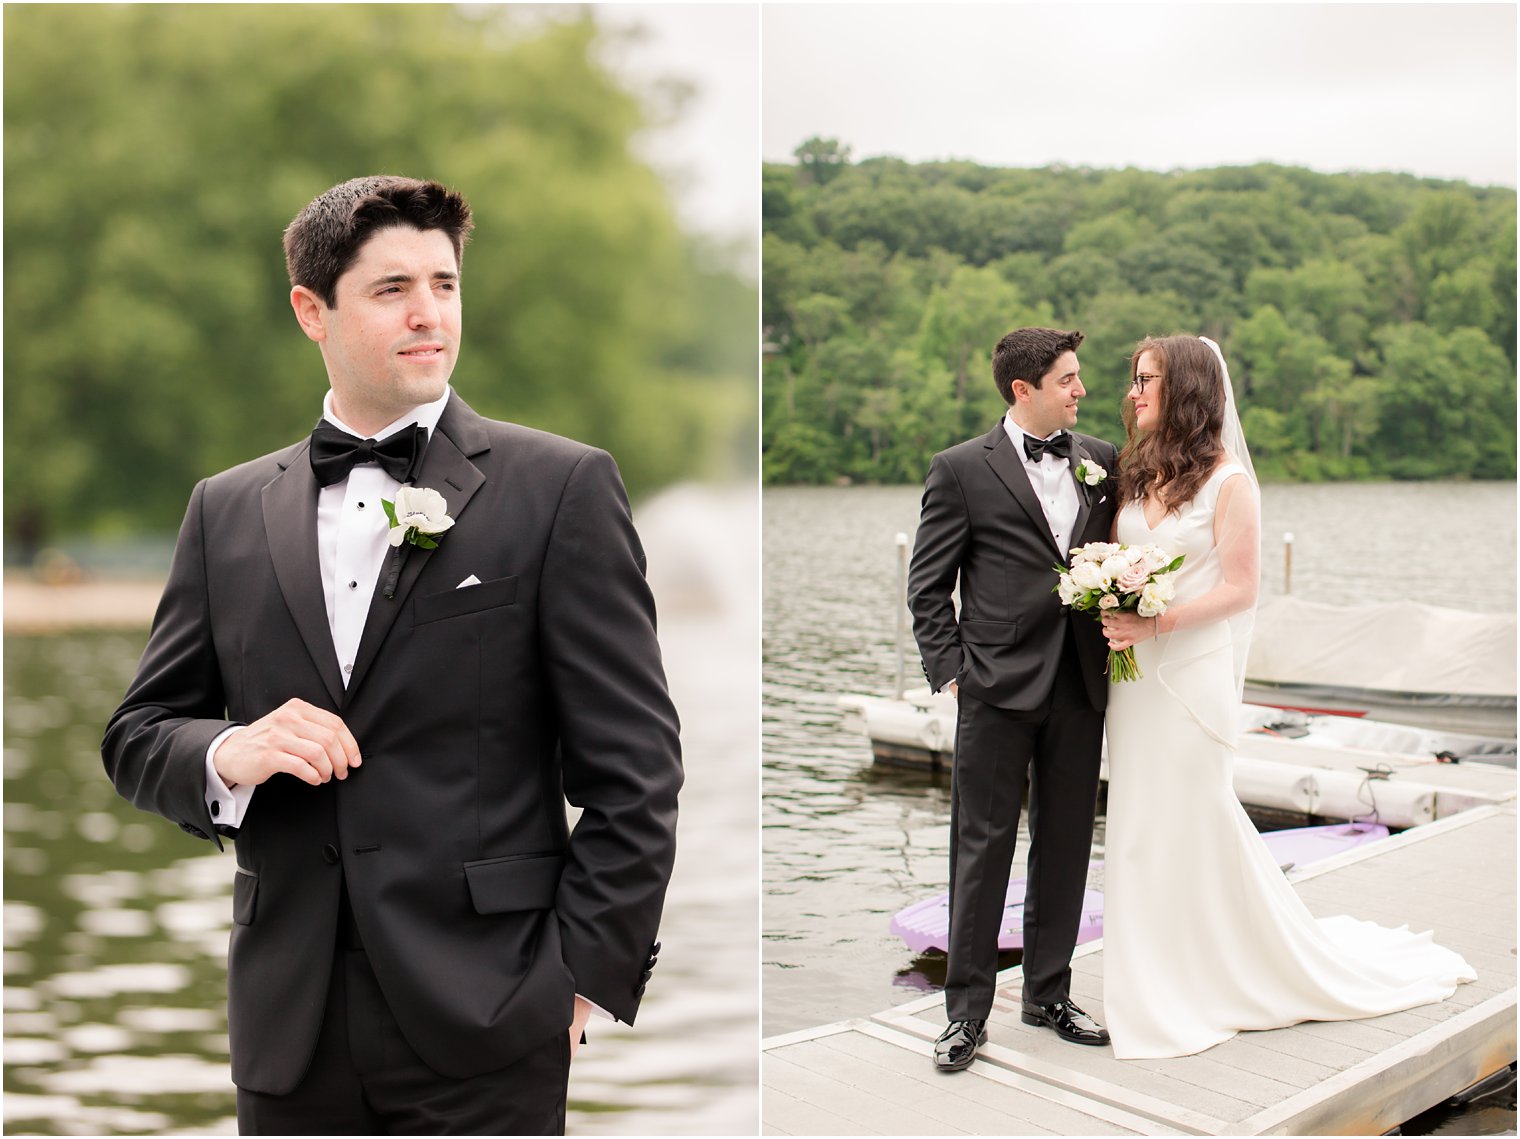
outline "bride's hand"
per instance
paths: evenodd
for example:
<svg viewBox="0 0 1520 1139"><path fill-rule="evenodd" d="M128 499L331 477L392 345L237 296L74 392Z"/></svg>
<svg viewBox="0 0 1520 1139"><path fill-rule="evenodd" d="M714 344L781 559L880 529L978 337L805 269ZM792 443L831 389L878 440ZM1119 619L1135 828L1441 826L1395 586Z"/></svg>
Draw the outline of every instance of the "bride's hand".
<svg viewBox="0 0 1520 1139"><path fill-rule="evenodd" d="M1156 627L1154 619L1141 617L1134 610L1115 613L1107 613L1102 616L1103 631L1111 651L1121 651L1155 635Z"/></svg>

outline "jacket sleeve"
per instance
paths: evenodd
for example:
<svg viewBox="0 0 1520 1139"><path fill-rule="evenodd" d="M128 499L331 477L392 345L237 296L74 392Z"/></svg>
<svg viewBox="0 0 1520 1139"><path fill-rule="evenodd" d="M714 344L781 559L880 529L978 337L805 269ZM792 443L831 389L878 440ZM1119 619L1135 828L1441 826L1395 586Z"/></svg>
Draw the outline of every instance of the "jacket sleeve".
<svg viewBox="0 0 1520 1139"><path fill-rule="evenodd" d="M908 605L913 618L913 628L930 688L937 692L960 674L964 661L952 599L961 564L970 539L969 516L961 487L947 458L942 454L933 458L922 498L921 514L908 576Z"/></svg>
<svg viewBox="0 0 1520 1139"><path fill-rule="evenodd" d="M577 992L623 1021L632 1023L657 953L655 938L674 860L677 794L682 782L678 719L668 694L656 632L655 606L644 576L645 558L616 465L604 451L590 451L578 462L567 481L549 539L540 591L540 635L547 678L558 722L565 797L582 812L572 832L556 902L564 952Z"/></svg>
<svg viewBox="0 0 1520 1139"><path fill-rule="evenodd" d="M210 838L221 848L206 801L205 761L208 744L234 723L224 718L226 703L211 632L202 517L207 483L197 484L180 531L167 583L152 624L149 640L129 690L107 724L101 748L105 769L119 793L136 807L163 815L197 838Z"/></svg>

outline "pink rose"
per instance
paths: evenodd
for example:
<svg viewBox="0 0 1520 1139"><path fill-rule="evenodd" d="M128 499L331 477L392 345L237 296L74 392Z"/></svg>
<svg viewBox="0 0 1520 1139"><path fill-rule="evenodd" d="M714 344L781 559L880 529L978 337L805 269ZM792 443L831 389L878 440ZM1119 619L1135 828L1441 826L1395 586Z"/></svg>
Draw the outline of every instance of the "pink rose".
<svg viewBox="0 0 1520 1139"><path fill-rule="evenodd" d="M1123 592L1132 594L1142 591L1151 572L1143 559L1121 575L1116 582L1117 587Z"/></svg>

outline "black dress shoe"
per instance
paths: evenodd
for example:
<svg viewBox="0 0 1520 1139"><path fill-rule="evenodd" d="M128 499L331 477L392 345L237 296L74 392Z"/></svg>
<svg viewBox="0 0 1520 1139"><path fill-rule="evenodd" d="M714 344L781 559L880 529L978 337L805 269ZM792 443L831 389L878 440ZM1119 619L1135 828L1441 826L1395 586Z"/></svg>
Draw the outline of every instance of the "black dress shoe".
<svg viewBox="0 0 1520 1139"><path fill-rule="evenodd" d="M1040 1005L1022 1002L1021 1020L1028 1025L1049 1027L1065 1040L1086 1045L1099 1046L1111 1043L1109 1033L1090 1016L1073 1003L1069 1000L1047 1005Z"/></svg>
<svg viewBox="0 0 1520 1139"><path fill-rule="evenodd" d="M972 1063L978 1047L987 1042L986 1022L982 1020L952 1021L935 1043L934 1062L937 1069L943 1072L960 1071Z"/></svg>

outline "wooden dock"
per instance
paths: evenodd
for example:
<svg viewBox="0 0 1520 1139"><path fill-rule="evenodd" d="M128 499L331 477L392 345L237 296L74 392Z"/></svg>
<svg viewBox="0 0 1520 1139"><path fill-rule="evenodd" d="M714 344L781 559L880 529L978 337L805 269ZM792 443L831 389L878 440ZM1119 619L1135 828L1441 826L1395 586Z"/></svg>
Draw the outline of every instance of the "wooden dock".
<svg viewBox="0 0 1520 1139"><path fill-rule="evenodd" d="M1317 916L1345 913L1389 925L1435 930L1437 941L1463 954L1479 975L1446 1002L1364 1020L1314 1023L1240 1035L1195 1057L1118 1062L1109 1049L1075 1046L1019 1020L1019 968L1001 973L987 1044L965 1072L941 1075L931 1067L932 1043L945 1024L941 997L930 995L867 1017L763 1040L762 1122L764 1134L1037 1134L1378 1135L1516 1061L1516 810L1509 804L1480 807L1290 873L1300 895ZM1073 964L1073 1000L1102 1020L1102 940L1078 948Z"/></svg>

